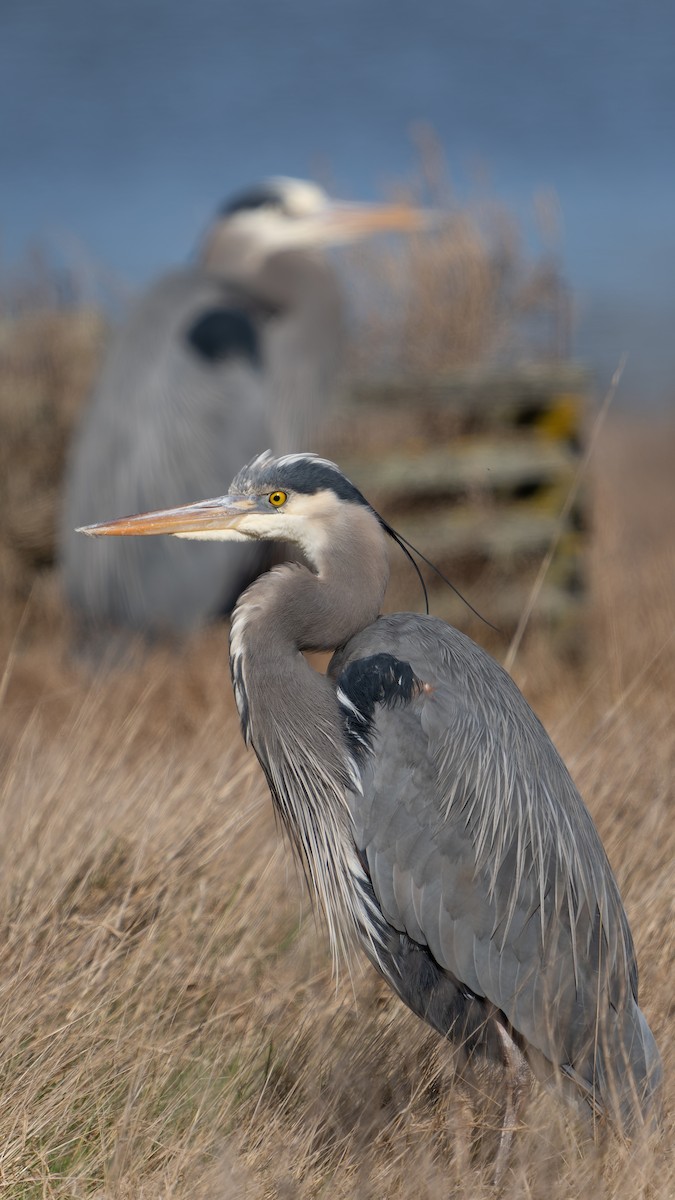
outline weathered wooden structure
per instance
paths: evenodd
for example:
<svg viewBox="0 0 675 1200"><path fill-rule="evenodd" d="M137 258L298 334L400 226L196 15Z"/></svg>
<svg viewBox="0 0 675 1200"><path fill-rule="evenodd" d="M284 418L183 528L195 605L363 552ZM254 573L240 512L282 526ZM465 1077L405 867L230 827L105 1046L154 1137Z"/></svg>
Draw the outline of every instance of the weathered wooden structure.
<svg viewBox="0 0 675 1200"><path fill-rule="evenodd" d="M583 450L588 377L583 369L570 363L488 371L484 368L459 372L442 378L354 383L323 444L389 521L438 565L483 613L508 634L517 625L540 565L555 538L558 544L532 617L573 638L583 607L585 589L584 546L588 522L584 492L580 490L561 531L560 516L578 471ZM433 611L461 626L475 628L471 615L442 583L426 570ZM392 603L418 609L422 598L412 570L402 557L394 572Z"/></svg>

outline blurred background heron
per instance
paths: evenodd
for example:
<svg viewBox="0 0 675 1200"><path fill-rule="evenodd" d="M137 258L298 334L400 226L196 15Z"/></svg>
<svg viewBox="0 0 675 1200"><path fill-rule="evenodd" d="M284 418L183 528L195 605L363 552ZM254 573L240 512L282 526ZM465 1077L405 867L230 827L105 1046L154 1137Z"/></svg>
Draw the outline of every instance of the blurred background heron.
<svg viewBox="0 0 675 1200"><path fill-rule="evenodd" d="M229 611L242 588L267 560L261 548L211 546L204 555L168 539L158 543L101 543L91 554L74 532L76 526L124 507L148 508L187 501L206 491L223 492L238 464L266 445L283 452L311 441L334 397L344 331L343 299L334 268L323 252L328 247L354 242L377 232L421 229L424 217L404 205L335 204L316 183L276 177L237 195L225 205L203 242L196 263L162 277L142 295L113 339L69 459L61 524L60 552L65 592L82 635L105 639L112 631L125 629L143 635L186 634L210 618Z"/></svg>

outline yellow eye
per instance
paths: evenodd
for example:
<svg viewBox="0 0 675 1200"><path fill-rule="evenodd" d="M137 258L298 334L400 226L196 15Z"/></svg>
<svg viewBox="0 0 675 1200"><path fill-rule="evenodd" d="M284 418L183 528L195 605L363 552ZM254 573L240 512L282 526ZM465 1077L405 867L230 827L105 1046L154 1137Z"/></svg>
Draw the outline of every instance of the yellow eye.
<svg viewBox="0 0 675 1200"><path fill-rule="evenodd" d="M273 492L269 496L269 501L271 505L278 508L282 506L287 501L287 495L284 491L278 490Z"/></svg>

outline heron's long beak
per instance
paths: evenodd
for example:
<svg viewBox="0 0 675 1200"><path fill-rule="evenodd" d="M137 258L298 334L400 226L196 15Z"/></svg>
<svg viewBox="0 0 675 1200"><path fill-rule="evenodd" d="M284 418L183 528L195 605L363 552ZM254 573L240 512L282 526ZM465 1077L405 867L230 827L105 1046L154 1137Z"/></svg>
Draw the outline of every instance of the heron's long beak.
<svg viewBox="0 0 675 1200"><path fill-rule="evenodd" d="M319 240L328 242L350 242L380 232L419 232L431 228L438 220L438 214L405 204L385 204L341 203L337 202L332 204L323 212L310 219L315 222Z"/></svg>
<svg viewBox="0 0 675 1200"><path fill-rule="evenodd" d="M81 527L76 531L91 536L143 536L165 534L188 537L198 536L227 537L227 531L232 531L232 535L247 536L241 526L246 517L259 509L258 497L237 495L229 495L179 507L142 513Z"/></svg>

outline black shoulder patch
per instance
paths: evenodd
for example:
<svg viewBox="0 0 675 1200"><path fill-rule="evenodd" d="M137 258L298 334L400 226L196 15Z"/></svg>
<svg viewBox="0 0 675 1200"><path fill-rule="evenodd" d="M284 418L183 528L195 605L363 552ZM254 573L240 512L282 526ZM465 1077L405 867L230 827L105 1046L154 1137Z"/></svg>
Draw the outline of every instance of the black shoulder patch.
<svg viewBox="0 0 675 1200"><path fill-rule="evenodd" d="M380 703L389 709L409 703L419 692L421 684L415 675L410 664L384 652L357 660L346 667L337 680L337 698L343 714L347 736L357 757L372 744L372 727L375 705Z"/></svg>
<svg viewBox="0 0 675 1200"><path fill-rule="evenodd" d="M202 313L186 332L186 339L191 348L203 359L211 363L221 363L230 358L245 358L258 369L261 365L261 357L259 337L254 323L250 316L243 310L229 308L215 308Z"/></svg>

